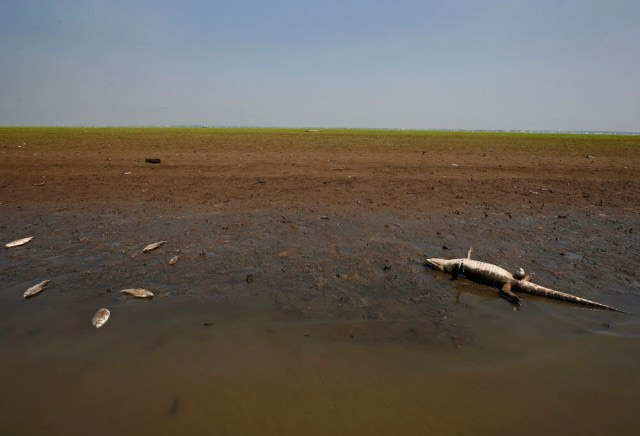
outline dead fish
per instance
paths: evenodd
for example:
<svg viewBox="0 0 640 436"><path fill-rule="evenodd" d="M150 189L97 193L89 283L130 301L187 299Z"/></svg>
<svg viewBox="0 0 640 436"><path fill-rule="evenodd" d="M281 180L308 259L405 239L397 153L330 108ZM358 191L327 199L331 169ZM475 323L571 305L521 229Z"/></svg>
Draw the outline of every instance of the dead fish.
<svg viewBox="0 0 640 436"><path fill-rule="evenodd" d="M151 291L141 288L134 288L130 289L125 289L120 292L137 298L150 298L154 296L154 295Z"/></svg>
<svg viewBox="0 0 640 436"><path fill-rule="evenodd" d="M147 246L143 249L143 253L145 253L153 250L156 249L168 241L158 241L160 242L153 243Z"/></svg>
<svg viewBox="0 0 640 436"><path fill-rule="evenodd" d="M110 316L110 312L107 308L102 308L96 313L92 319L92 325L97 328L99 328L106 323Z"/></svg>
<svg viewBox="0 0 640 436"><path fill-rule="evenodd" d="M33 237L28 237L20 239L7 243L5 246L5 248L9 248L23 245L27 243L33 239Z"/></svg>
<svg viewBox="0 0 640 436"><path fill-rule="evenodd" d="M24 293L24 298L26 299L34 296L41 292L48 284L51 280L45 280L27 289Z"/></svg>
<svg viewBox="0 0 640 436"><path fill-rule="evenodd" d="M173 257L169 260L169 264L172 265L176 264L178 262L179 256L175 256Z"/></svg>

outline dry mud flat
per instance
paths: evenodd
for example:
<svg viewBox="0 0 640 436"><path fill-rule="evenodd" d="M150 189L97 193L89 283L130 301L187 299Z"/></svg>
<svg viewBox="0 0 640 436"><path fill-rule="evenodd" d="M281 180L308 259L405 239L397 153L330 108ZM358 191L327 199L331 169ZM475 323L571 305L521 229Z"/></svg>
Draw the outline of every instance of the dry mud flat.
<svg viewBox="0 0 640 436"><path fill-rule="evenodd" d="M640 312L639 260L640 138L608 137L279 131L75 129L0 129L0 236L4 242L33 234L33 242L1 253L0 345L12 355L0 363L0 379L7 393L0 401L0 432L79 434L96 430L146 433L192 431L295 433L510 433L514 430L635 433L633 399L640 386L636 375L640 333L637 316L592 311L525 296L522 310L514 311L495 291L424 269L424 256L461 257L472 244L478 259L536 272L536 282L636 313ZM42 404L27 412L22 406L44 389L61 392L55 408ZM145 287L157 294L153 301L131 301L117 293L129 287ZM98 333L88 323L98 307L109 307L113 317ZM27 286L51 278L51 286L29 302L20 298ZM167 239L161 248L142 254L144 245ZM148 157L162 158L158 165L143 162ZM125 396L136 404L122 408Z"/></svg>

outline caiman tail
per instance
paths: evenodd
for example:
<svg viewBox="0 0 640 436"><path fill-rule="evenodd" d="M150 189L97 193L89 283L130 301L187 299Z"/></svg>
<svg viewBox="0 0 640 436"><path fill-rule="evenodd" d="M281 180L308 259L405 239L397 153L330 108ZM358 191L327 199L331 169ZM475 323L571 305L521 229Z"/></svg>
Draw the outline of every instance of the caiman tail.
<svg viewBox="0 0 640 436"><path fill-rule="evenodd" d="M514 286L515 290L533 295L540 296L576 304L581 306L588 307L622 313L628 313L615 308L583 298L544 287L528 281L518 281L516 286Z"/></svg>

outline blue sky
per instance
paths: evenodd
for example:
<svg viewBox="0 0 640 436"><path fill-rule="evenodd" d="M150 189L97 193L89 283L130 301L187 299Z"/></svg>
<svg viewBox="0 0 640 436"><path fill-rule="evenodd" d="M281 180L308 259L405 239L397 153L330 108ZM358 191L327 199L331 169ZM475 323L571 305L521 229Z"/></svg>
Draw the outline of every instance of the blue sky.
<svg viewBox="0 0 640 436"><path fill-rule="evenodd" d="M640 2L634 1L376 1L157 1L67 1L3 0L0 18L0 125L171 125L186 124L267 126L369 127L374 128L591 130L640 131Z"/></svg>

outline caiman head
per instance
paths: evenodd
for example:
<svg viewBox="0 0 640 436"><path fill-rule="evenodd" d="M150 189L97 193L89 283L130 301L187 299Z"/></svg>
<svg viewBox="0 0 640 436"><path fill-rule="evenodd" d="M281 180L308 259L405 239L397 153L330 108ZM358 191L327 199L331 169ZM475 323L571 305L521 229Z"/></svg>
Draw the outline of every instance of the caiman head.
<svg viewBox="0 0 640 436"><path fill-rule="evenodd" d="M437 258L428 258L425 262L426 264L436 270L443 272L451 273L455 271L458 266L460 260L453 260Z"/></svg>

